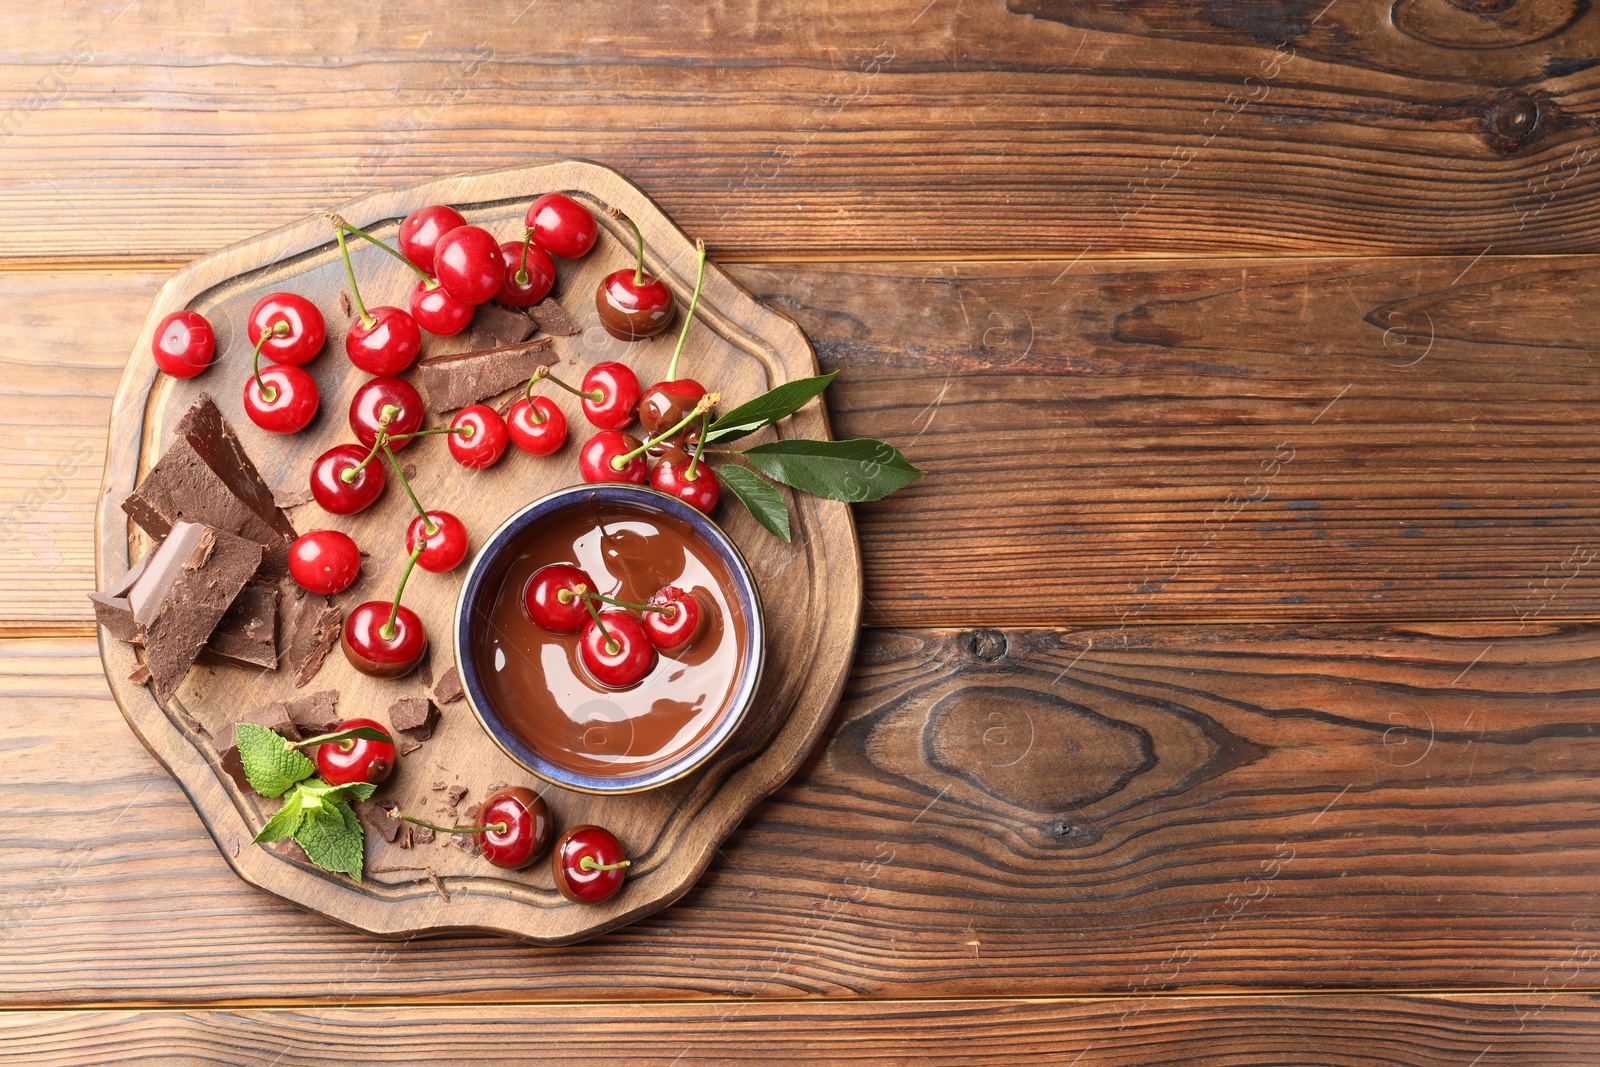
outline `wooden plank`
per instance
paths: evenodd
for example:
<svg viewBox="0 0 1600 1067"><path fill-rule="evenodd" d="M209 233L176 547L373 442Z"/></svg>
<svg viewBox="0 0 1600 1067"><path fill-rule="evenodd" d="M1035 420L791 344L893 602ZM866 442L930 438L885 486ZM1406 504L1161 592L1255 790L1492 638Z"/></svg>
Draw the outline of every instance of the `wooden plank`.
<svg viewBox="0 0 1600 1067"><path fill-rule="evenodd" d="M1594 628L1537 623L1432 628L1348 625L1105 630L868 631L842 706L811 763L737 830L697 887L665 912L581 946L553 950L482 938L379 942L295 910L234 878L176 786L140 751L106 694L91 641L0 641L0 744L9 756L0 798L0 1001L10 1004L381 1001L836 996L1014 996L1106 992L1146 1001L1173 990L1360 987L1560 990L1593 988L1597 953L1593 890L1600 867L1600 749L1592 695L1600 686Z"/></svg>
<svg viewBox="0 0 1600 1067"><path fill-rule="evenodd" d="M1180 1063L1196 1067L1311 1062L1323 1067L1460 1067L1471 1062L1504 1065L1592 1062L1600 1053L1600 1003L1592 994L1510 995L1344 995L1285 997L1168 998L1146 1005L1124 999L935 1001L560 1005L193 1011L14 1012L0 1016L0 1063L50 1067L80 1064L90 1051L100 1065L194 1067L226 1062L241 1067L419 1061L449 1067L526 1062L573 1064L621 1062L647 1067L773 1062L973 1067L1018 1063L1083 1067Z"/></svg>
<svg viewBox="0 0 1600 1067"><path fill-rule="evenodd" d="M478 168L587 156L621 169L719 252L747 255L1006 255L1594 251L1600 219L1592 135L1597 13L1570 1L1511 17L1406 0L1394 16L1365 4L1205 5L1027 0L978 5L902 0L820 17L801 3L696 11L584 2L532 14L521 1L464 0L445 27L422 0L395 2L349 26L330 26L321 4L295 0L259 7L167 2L84 6L33 19L0 50L1 257L191 256L366 191Z"/></svg>
<svg viewBox="0 0 1600 1067"><path fill-rule="evenodd" d="M837 436L885 436L931 473L886 502L858 508L870 622L878 625L1133 624L1203 619L1392 618L1589 618L1600 614L1600 569L1593 566L1600 513L1590 488L1600 449L1594 426L1600 387L1589 342L1600 297L1588 257L1468 257L1436 260L1125 261L1061 268L1031 263L733 266L733 277L805 327L825 367L844 371L828 395ZM94 317L75 310L84 274L18 272L0 295L0 399L0 539L0 619L12 627L89 625L90 538L110 398L158 277L142 273L102 275Z"/></svg>

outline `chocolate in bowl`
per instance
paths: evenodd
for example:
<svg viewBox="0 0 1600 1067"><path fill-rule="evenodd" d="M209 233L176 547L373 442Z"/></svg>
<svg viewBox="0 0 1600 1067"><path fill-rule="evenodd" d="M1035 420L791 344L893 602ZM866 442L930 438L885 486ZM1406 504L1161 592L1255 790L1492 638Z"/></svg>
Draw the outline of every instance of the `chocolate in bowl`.
<svg viewBox="0 0 1600 1067"><path fill-rule="evenodd" d="M760 603L749 568L726 535L702 513L676 498L635 485L584 485L553 493L519 510L486 541L464 579L456 614L455 651L468 701L487 732L508 755L541 778L566 787L597 793L635 792L675 780L702 764L732 733L754 699L765 655ZM602 594L641 604L667 584L695 593L709 616L705 630L687 651L661 654L645 680L625 690L611 690L592 680L578 662L578 634L552 634L529 620L522 605L524 588L535 571L550 563L575 563L593 578Z"/></svg>

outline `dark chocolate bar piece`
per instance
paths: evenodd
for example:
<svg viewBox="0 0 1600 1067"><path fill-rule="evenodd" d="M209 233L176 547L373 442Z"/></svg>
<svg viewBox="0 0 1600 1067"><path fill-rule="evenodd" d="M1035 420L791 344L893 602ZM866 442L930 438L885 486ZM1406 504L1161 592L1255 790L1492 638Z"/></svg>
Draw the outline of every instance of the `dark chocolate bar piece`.
<svg viewBox="0 0 1600 1067"><path fill-rule="evenodd" d="M462 699L464 692L457 667L452 664L440 677L432 692L433 699L436 703L443 704L450 703Z"/></svg>
<svg viewBox="0 0 1600 1067"><path fill-rule="evenodd" d="M382 803L370 799L356 802L353 806L361 822L379 833L387 842L395 842L405 825L401 819L394 815Z"/></svg>
<svg viewBox="0 0 1600 1067"><path fill-rule="evenodd" d="M279 593L274 587L251 584L243 589L212 633L204 651L208 658L241 667L276 671L278 660L277 627L279 609Z"/></svg>
<svg viewBox="0 0 1600 1067"><path fill-rule="evenodd" d="M529 379L537 368L557 361L545 350L552 343L549 337L543 337L504 346L425 358L417 363L430 411L440 413L458 409L513 388Z"/></svg>
<svg viewBox="0 0 1600 1067"><path fill-rule="evenodd" d="M290 718L303 737L312 737L335 732L341 721L336 709L339 697L338 691L329 689L314 692L291 698L281 702Z"/></svg>
<svg viewBox="0 0 1600 1067"><path fill-rule="evenodd" d="M164 705L175 692L229 607L261 566L264 550L259 543L208 526L181 520L175 523L127 596L152 677L151 686L157 700Z"/></svg>
<svg viewBox="0 0 1600 1067"><path fill-rule="evenodd" d="M524 341L533 336L537 327L533 320L524 312L495 303L488 303L477 306L471 323L468 342L472 348L479 349L510 345Z"/></svg>
<svg viewBox="0 0 1600 1067"><path fill-rule="evenodd" d="M540 330L552 336L573 336L580 332L579 326L554 298L548 298L528 310L529 314L537 323Z"/></svg>
<svg viewBox="0 0 1600 1067"><path fill-rule="evenodd" d="M289 716L284 702L279 701L253 709L242 717L240 721L264 727L291 741L301 740L303 736ZM251 790L238 753L235 732L235 723L229 723L223 729L215 744L220 766L243 790Z"/></svg>
<svg viewBox="0 0 1600 1067"><path fill-rule="evenodd" d="M308 684L320 670L325 658L339 638L342 616L340 609L331 605L325 597L308 595L291 603L285 613L286 638L284 656L297 688Z"/></svg>
<svg viewBox="0 0 1600 1067"><path fill-rule="evenodd" d="M286 573L288 548L297 535L291 523L276 505L271 492L210 396L203 393L175 428L176 439L121 506L136 523L154 538L165 538L178 520L201 523L263 545L267 554L262 574L272 580Z"/></svg>
<svg viewBox="0 0 1600 1067"><path fill-rule="evenodd" d="M134 564L127 572L104 592L95 592L88 595L94 607L98 624L104 627L116 639L132 643L138 640L138 631L128 599L128 593L140 577L147 565L150 557L148 553Z"/></svg>
<svg viewBox="0 0 1600 1067"><path fill-rule="evenodd" d="M430 738L439 715L437 707L427 697L403 697L396 700L388 709L388 719L393 728L418 740L426 740Z"/></svg>

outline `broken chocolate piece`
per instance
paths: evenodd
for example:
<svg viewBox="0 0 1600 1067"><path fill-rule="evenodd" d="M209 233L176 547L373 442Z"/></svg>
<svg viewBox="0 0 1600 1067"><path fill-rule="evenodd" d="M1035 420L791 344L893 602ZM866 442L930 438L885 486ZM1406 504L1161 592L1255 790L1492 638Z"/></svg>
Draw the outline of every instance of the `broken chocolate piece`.
<svg viewBox="0 0 1600 1067"><path fill-rule="evenodd" d="M526 382L537 368L558 361L545 351L552 342L546 337L503 346L425 358L417 363L430 412L440 413L458 409L505 391Z"/></svg>
<svg viewBox="0 0 1600 1067"><path fill-rule="evenodd" d="M163 706L176 691L230 605L261 566L264 550L260 544L209 526L180 520L174 524L127 596L152 677L152 692Z"/></svg>
<svg viewBox="0 0 1600 1067"><path fill-rule="evenodd" d="M406 756L421 749L424 746L419 742L411 741L402 739L398 741L397 750L400 756Z"/></svg>
<svg viewBox="0 0 1600 1067"><path fill-rule="evenodd" d="M139 662L128 675L128 681L141 685L148 683L151 677L151 673L147 665Z"/></svg>
<svg viewBox="0 0 1600 1067"><path fill-rule="evenodd" d="M407 734L419 740L426 740L431 737L440 712L427 697L403 697L396 700L388 709L388 718L394 729Z"/></svg>
<svg viewBox="0 0 1600 1067"><path fill-rule="evenodd" d="M314 498L308 486L295 489L282 488L272 490L274 502L281 509L287 509L299 506L311 502Z"/></svg>
<svg viewBox="0 0 1600 1067"><path fill-rule="evenodd" d="M210 396L203 393L175 428L176 439L121 505L133 521L153 537L164 539L179 520L202 523L262 545L267 553L262 575L272 580L286 573L288 548L297 535L291 523L276 505L271 492Z"/></svg>
<svg viewBox="0 0 1600 1067"><path fill-rule="evenodd" d="M105 591L90 593L89 597L94 605L97 623L106 629L116 639L132 643L138 641L138 630L127 598L129 591L138 580L149 562L151 555L147 553Z"/></svg>
<svg viewBox="0 0 1600 1067"><path fill-rule="evenodd" d="M289 716L282 701L258 707L245 714L240 721L260 726L279 734L287 740L298 741L303 736ZM222 730L215 744L219 767L232 778L242 790L251 790L238 753L235 732L235 723L230 722Z"/></svg>
<svg viewBox="0 0 1600 1067"><path fill-rule="evenodd" d="M468 344L474 348L491 348L519 343L533 336L537 326L526 313L495 303L486 303L477 307L472 320L468 337Z"/></svg>
<svg viewBox="0 0 1600 1067"><path fill-rule="evenodd" d="M548 298L528 310L528 314L537 322L540 331L553 336L573 336L580 332L579 326L554 298Z"/></svg>
<svg viewBox="0 0 1600 1067"><path fill-rule="evenodd" d="M205 648L208 658L242 667L276 670L278 662L277 644L278 596L277 588L251 584L242 590L213 632Z"/></svg>
<svg viewBox="0 0 1600 1067"><path fill-rule="evenodd" d="M286 663L293 674L294 685L298 688L308 684L320 670L325 658L339 638L343 613L323 596L307 596L292 604L285 614L287 638L284 643Z"/></svg>
<svg viewBox="0 0 1600 1067"><path fill-rule="evenodd" d="M395 842L405 824L382 805L369 799L356 802L354 807L362 823L376 831L388 842Z"/></svg>
<svg viewBox="0 0 1600 1067"><path fill-rule="evenodd" d="M432 695L435 702L440 704L451 703L463 698L464 694L457 668L453 664L440 677L437 683L433 688Z"/></svg>
<svg viewBox="0 0 1600 1067"><path fill-rule="evenodd" d="M450 805L453 808L457 807L469 792L469 788L461 785L451 786L447 791Z"/></svg>
<svg viewBox="0 0 1600 1067"><path fill-rule="evenodd" d="M339 697L338 691L329 689L309 693L279 702L303 737L312 737L335 732L342 721L336 710Z"/></svg>
<svg viewBox="0 0 1600 1067"><path fill-rule="evenodd" d="M408 826L410 837L414 842L424 844L433 842L436 836L435 831L429 828L414 826Z"/></svg>

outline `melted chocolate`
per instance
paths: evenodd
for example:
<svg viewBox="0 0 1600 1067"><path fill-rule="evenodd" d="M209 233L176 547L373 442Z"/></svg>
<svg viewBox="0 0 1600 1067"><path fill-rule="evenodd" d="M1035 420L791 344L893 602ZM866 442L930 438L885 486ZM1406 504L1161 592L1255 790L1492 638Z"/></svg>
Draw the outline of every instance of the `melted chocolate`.
<svg viewBox="0 0 1600 1067"><path fill-rule="evenodd" d="M701 741L726 711L745 650L745 626L739 604L730 598L731 578L721 559L683 522L645 509L609 505L572 508L529 531L501 575L474 648L487 696L505 726L554 765L590 775L634 775L663 765ZM691 648L674 657L661 655L645 680L625 691L609 690L590 679L578 660L578 634L554 635L533 624L523 609L523 590L535 570L557 562L575 563L586 571L606 596L641 604L664 585L675 585L700 596L709 616L706 630Z"/></svg>

